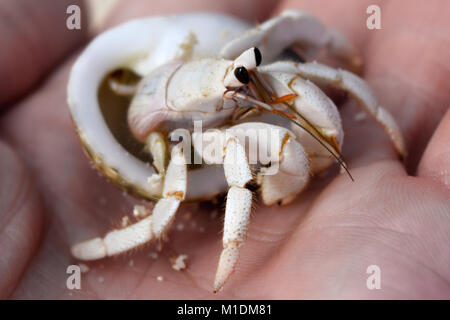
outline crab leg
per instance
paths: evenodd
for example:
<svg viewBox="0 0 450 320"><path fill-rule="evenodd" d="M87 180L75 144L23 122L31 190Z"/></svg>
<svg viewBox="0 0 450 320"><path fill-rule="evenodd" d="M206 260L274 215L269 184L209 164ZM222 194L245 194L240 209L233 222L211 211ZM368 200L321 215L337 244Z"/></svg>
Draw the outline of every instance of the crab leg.
<svg viewBox="0 0 450 320"><path fill-rule="evenodd" d="M277 62L262 68L263 72L275 73L285 73L295 74L312 82L318 85L331 86L349 93L367 113L374 117L377 122L381 125L392 141L397 152L401 157L405 157L405 147L402 135L400 130L391 114L384 108L380 106L374 93L364 80L352 73L341 69L335 69L316 62L308 63L298 63L286 62ZM288 86L301 97L302 93L297 92L299 89L305 87L305 82L299 78ZM309 95L302 94L305 98Z"/></svg>
<svg viewBox="0 0 450 320"><path fill-rule="evenodd" d="M335 30L327 28L315 17L308 13L296 10L287 10L280 15L269 20L246 32L241 36L233 40L223 47L221 51L221 56L228 59L234 59L242 52L251 47L258 47L262 54L263 60L263 64L273 61L283 50L293 45L300 45L308 56L313 56L320 48L326 48L329 54L345 62L351 69L358 70L361 68L362 64L361 60L352 45L339 33Z"/></svg>
<svg viewBox="0 0 450 320"><path fill-rule="evenodd" d="M147 140L147 143L151 154L153 158L153 166L155 167L159 174L164 174L166 166L166 156L167 148L164 137L161 133L157 132L151 132Z"/></svg>
<svg viewBox="0 0 450 320"><path fill-rule="evenodd" d="M405 157L405 147L402 135L400 130L391 114L384 108L380 106L374 93L364 80L352 73L341 69L336 69L317 63L296 64L297 73L301 76L307 78L313 82L319 84L329 85L349 93L367 113L374 117L377 122L381 125L392 141L396 150L401 157Z"/></svg>
<svg viewBox="0 0 450 320"><path fill-rule="evenodd" d="M286 204L293 200L296 195L303 190L309 180L309 169L307 156L302 147L295 139L293 133L284 128L265 123L242 123L229 129L233 136L225 142L224 168L226 179L230 187L227 198L223 242L223 249L216 275L214 286L214 292L219 291L235 267L239 256L239 249L245 239L250 218L252 195L250 190L246 189L246 184L253 179L244 148L237 137L240 132L246 132L250 129L260 132L266 131L265 135L247 135L250 145L258 143L258 149L273 160L271 166L258 176L258 182L261 186L263 202L269 206L279 201Z"/></svg>
<svg viewBox="0 0 450 320"><path fill-rule="evenodd" d="M97 237L77 244L73 246L71 252L74 257L81 260L94 260L119 254L139 246L153 239L160 237L169 227L181 202L184 198L186 193L186 180L187 173L186 164L181 145L178 145L173 148L164 183L163 196L156 204L151 215L134 224L122 229L110 231L106 234L104 238Z"/></svg>
<svg viewBox="0 0 450 320"><path fill-rule="evenodd" d="M225 216L223 240L223 249L220 258L214 282L214 292L219 291L223 286L225 282L234 269L239 256L239 249L245 240L250 219L252 196L251 191L246 188L246 184L253 179L248 162L245 154L245 150L236 138L232 137L226 143L225 147L224 166L225 177L230 188L228 192L225 212Z"/></svg>
<svg viewBox="0 0 450 320"><path fill-rule="evenodd" d="M164 137L161 133L157 132L153 132L148 135L147 141L147 146L153 159L152 165L156 169L157 173L153 173L148 177L147 182L152 185L156 189L162 191L164 179L166 171L167 153L167 145L165 141Z"/></svg>

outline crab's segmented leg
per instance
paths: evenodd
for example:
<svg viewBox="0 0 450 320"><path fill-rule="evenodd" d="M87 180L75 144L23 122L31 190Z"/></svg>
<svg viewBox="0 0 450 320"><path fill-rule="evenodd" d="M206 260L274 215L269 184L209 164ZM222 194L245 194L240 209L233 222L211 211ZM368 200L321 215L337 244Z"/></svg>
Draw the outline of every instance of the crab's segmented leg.
<svg viewBox="0 0 450 320"><path fill-rule="evenodd" d="M233 59L250 47L258 47L262 54L263 60L263 64L273 61L283 50L293 45L300 45L308 56L313 56L315 52L322 48L326 48L329 54L343 61L353 70L360 70L362 65L361 60L353 46L349 43L345 37L335 30L327 28L315 17L308 13L296 10L287 10L280 15L269 20L244 33L243 35L231 41L221 49L221 56L228 59Z"/></svg>
<svg viewBox="0 0 450 320"><path fill-rule="evenodd" d="M223 239L223 249L220 258L214 282L214 292L219 291L223 286L225 282L234 269L239 256L239 249L245 240L250 219L252 196L251 191L246 188L246 184L253 179L243 146L239 143L238 139L231 137L225 144L224 167L225 177L230 188L227 195Z"/></svg>
<svg viewBox="0 0 450 320"><path fill-rule="evenodd" d="M156 204L151 215L125 228L108 232L104 238L97 237L74 245L71 250L73 256L78 259L83 260L94 260L119 254L139 246L151 240L159 237L168 229L182 200L184 200L186 192L187 168L181 145L177 145L172 149L171 156L164 183L163 196Z"/></svg>
<svg viewBox="0 0 450 320"><path fill-rule="evenodd" d="M301 77L306 78L312 82L319 85L331 86L349 93L367 113L374 117L377 122L381 125L392 141L397 152L403 158L406 152L402 134L392 115L384 108L380 106L375 95L367 83L363 79L352 73L341 69L335 69L316 62L308 63L277 62L263 68L268 71L275 72L281 72L297 74Z"/></svg>
<svg viewBox="0 0 450 320"><path fill-rule="evenodd" d="M404 158L406 150L401 132L392 115L384 108L380 106L374 93L365 81L353 73L340 69L335 69L319 63L307 63L305 64L297 64L297 73L315 83L320 84L330 85L347 92L352 96L367 113L374 117L376 121L380 124L389 136L393 143L398 154Z"/></svg>
<svg viewBox="0 0 450 320"><path fill-rule="evenodd" d="M148 177L148 183L152 185L155 189L159 188L160 192L162 191L166 170L167 154L167 145L163 135L158 132L153 132L148 135L147 141L147 146L153 159L153 166L157 172Z"/></svg>
<svg viewBox="0 0 450 320"><path fill-rule="evenodd" d="M158 173L163 175L165 172L167 158L166 156L167 150L167 146L164 137L161 133L157 132L151 132L147 140L147 144L153 159L153 166L157 169Z"/></svg>

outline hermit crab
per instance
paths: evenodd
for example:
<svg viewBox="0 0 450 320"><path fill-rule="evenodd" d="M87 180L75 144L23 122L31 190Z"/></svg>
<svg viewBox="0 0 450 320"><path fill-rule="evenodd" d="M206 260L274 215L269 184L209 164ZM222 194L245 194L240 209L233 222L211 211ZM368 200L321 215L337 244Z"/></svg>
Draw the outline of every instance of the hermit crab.
<svg viewBox="0 0 450 320"><path fill-rule="evenodd" d="M71 250L74 257L81 260L93 260L120 254L162 236L169 228L181 202L210 200L221 194L227 194L224 221L223 246L214 283L214 292L220 290L234 269L248 229L252 204L251 184L256 185L264 205L288 204L305 188L313 175L322 172L336 160L347 173L347 167L340 153L344 135L337 107L322 89L330 87L347 92L387 133L400 156L404 155L404 145L400 131L390 113L379 105L371 89L360 77L348 71L333 68L313 61L317 52L322 51L352 70L360 68L362 63L355 50L341 34L324 26L313 16L305 12L289 10L253 28L247 23L228 16L210 13L198 13L142 19L129 22L101 34L85 49L73 66L68 86L68 102L74 125L86 152L97 169L126 191L138 197L156 202L152 212L135 223L109 232L105 235L75 244ZM115 125L113 119L122 119L123 124ZM126 102L116 108L118 100ZM148 152L144 156L137 149Z"/></svg>

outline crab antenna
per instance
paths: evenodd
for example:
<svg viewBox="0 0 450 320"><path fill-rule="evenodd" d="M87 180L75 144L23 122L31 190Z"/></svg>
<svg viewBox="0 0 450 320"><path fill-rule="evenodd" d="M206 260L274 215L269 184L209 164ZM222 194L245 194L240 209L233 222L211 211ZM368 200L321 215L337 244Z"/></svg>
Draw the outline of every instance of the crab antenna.
<svg viewBox="0 0 450 320"><path fill-rule="evenodd" d="M337 155L322 141L317 137L309 130L304 126L297 121L296 122L296 117L286 112L275 109L271 106L261 101L255 99L245 94L233 91L229 91L228 93L231 94L231 99L236 98L244 101L248 101L252 103L256 106L259 106L275 114L278 114L286 118L304 130L309 134L325 148L336 160L340 165L346 172L352 181L354 180L348 169L348 168L341 154L336 150Z"/></svg>
<svg viewBox="0 0 450 320"><path fill-rule="evenodd" d="M229 91L224 95L231 99L236 98L237 98L243 101L248 101L252 103L257 106L261 107L269 111L274 111L274 109L271 105L267 104L266 103L253 98L245 94L235 91Z"/></svg>
<svg viewBox="0 0 450 320"><path fill-rule="evenodd" d="M334 150L339 156L339 157L343 158L343 157L339 150L339 146L337 144L333 143L328 139L305 117L298 112L294 108L287 104L288 103L283 102L286 106L300 118L310 127L316 132L318 136L330 144L330 146L332 146Z"/></svg>
<svg viewBox="0 0 450 320"><path fill-rule="evenodd" d="M258 102L257 106L263 103L266 106L270 106L271 110L266 107L265 109L269 110L273 113L283 116L304 130L323 146L336 160L339 164L346 172L352 181L354 180L348 169L348 167L344 160L342 154L333 146L331 150L321 139L328 142L327 140L317 128L313 125L303 116L285 102L281 102L286 106L303 120L306 124L312 128L319 137L314 134L304 126L297 121L295 116L285 112L275 109L266 103L256 100ZM270 100L270 91L265 88L265 87L257 76L253 70L250 74L250 83L253 84L255 89L262 98L267 102ZM251 102L254 102L249 99L245 99Z"/></svg>
<svg viewBox="0 0 450 320"><path fill-rule="evenodd" d="M336 160L340 165L346 172L352 181L354 182L354 180L348 169L347 165L343 159L342 155L339 152L337 156L324 142L323 142L318 138L310 131L303 126L298 122L288 117L288 119L298 126L304 130L309 134L325 148Z"/></svg>

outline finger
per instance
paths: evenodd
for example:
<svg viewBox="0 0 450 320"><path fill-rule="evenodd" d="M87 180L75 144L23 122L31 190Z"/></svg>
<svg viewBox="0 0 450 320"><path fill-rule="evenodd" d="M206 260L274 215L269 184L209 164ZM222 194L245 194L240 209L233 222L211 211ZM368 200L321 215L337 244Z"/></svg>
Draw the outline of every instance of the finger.
<svg viewBox="0 0 450 320"><path fill-rule="evenodd" d="M383 12L382 30L377 30L367 47L367 61L366 76L371 85L378 93L381 104L390 109L403 132L409 156L406 162L408 172L414 172L422 154L434 130L448 107L450 100L450 92L448 88L447 81L450 74L450 62L447 58L450 54L450 34L441 31L447 30L450 25L444 12L450 11L450 3L446 1L434 1L426 3L421 1L413 1L410 6L405 6L398 2L388 2Z"/></svg>
<svg viewBox="0 0 450 320"><path fill-rule="evenodd" d="M185 12L206 11L210 11L233 15L247 20L253 22L260 22L266 19L278 4L279 0L265 0L261 1L257 0L244 1L236 0L220 0L216 1L198 0L189 1L175 0L171 0L152 2L137 0L122 1L114 8L112 13L109 17L105 27L109 27L126 21L133 18L144 17L153 15L176 14Z"/></svg>
<svg viewBox="0 0 450 320"><path fill-rule="evenodd" d="M441 183L445 186L450 189L450 143L449 145L450 137L450 110L448 110L432 137L425 151L418 168L418 176L430 178Z"/></svg>
<svg viewBox="0 0 450 320"><path fill-rule="evenodd" d="M342 2L325 0L286 0L277 10L277 14L284 10L294 8L309 12L316 16L326 27L335 29L344 35L357 50L363 61L364 69L371 62L368 60L367 43L371 41L373 34L366 26L366 9L371 3L370 1L350 0L345 2L344 6ZM382 128L378 125L369 117L359 120L358 117L365 114L357 105L353 99L352 103L347 103L342 107L340 101L336 101L338 105L343 122L343 126L345 131L345 138L343 152L346 161L351 171L360 166L364 166L377 161L395 159L399 159L390 141ZM375 96L379 97L380 91L374 90ZM381 105L389 111L393 110L389 106ZM383 11L383 2L376 2L381 6ZM363 73L362 77L367 80Z"/></svg>
<svg viewBox="0 0 450 320"><path fill-rule="evenodd" d="M82 43L87 37L86 19L81 15L81 30L69 30L66 25L66 20L69 16L66 12L68 6L74 4L81 6L81 14L84 10L81 1L69 0L53 1L55 0L27 1L6 0L0 2L0 38L2 42L2 50L0 50L0 72L2 79L2 89L0 93L0 106L9 103L23 95L39 82L39 79L46 75L52 67L59 62L76 47Z"/></svg>
<svg viewBox="0 0 450 320"><path fill-rule="evenodd" d="M367 7L374 2L356 0L346 1L344 6L340 2L325 0L317 1L305 0L303 1L288 1L281 6L280 10L292 6L309 11L321 18L326 25L334 27L345 34L360 50L365 68L364 78L374 90L382 106L391 112L399 125L406 141L407 150L409 155L406 162L410 172L414 171L428 140L449 104L450 98L447 82L450 72L450 62L447 58L450 54L450 34L443 30L448 30L449 22L444 12L450 10L450 3L446 1L423 2L419 0L404 6L401 2L381 1L375 3L380 6L381 18L381 30L369 30L366 25L366 21L369 16L366 12ZM363 136L358 136L356 140L369 141Z"/></svg>
<svg viewBox="0 0 450 320"><path fill-rule="evenodd" d="M0 250L2 253L0 259L0 300L9 297L13 292L30 262L30 260L38 246L42 222L42 211L36 190L35 190L30 177L17 155L7 146L0 142L0 218Z"/></svg>

